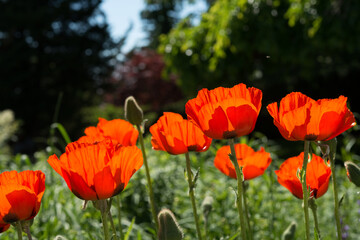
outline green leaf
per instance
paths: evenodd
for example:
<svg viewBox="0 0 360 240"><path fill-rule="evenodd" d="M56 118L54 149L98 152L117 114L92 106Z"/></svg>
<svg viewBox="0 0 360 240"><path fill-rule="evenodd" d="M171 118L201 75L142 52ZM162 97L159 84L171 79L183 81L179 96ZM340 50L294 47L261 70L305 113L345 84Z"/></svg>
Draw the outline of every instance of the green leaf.
<svg viewBox="0 0 360 240"><path fill-rule="evenodd" d="M130 236L133 226L135 222L135 217L133 217L130 225L125 234L124 239L124 240L128 240Z"/></svg>
<svg viewBox="0 0 360 240"><path fill-rule="evenodd" d="M71 139L70 138L62 124L58 123L54 123L51 125L51 129L57 129L59 131L63 138L66 142L67 144L71 143Z"/></svg>

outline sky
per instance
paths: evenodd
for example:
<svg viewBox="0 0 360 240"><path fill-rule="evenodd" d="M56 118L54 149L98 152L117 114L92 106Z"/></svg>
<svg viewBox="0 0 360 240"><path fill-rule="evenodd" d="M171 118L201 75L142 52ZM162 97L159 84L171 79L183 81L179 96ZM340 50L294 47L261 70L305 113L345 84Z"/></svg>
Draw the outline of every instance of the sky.
<svg viewBox="0 0 360 240"><path fill-rule="evenodd" d="M129 34L125 44L122 50L126 52L136 46L141 46L144 42L145 34L142 28L142 22L140 16L140 11L145 8L144 0L104 0L101 7L106 15L110 28L111 35L116 39L118 39L125 34L132 22L133 28Z"/></svg>
<svg viewBox="0 0 360 240"><path fill-rule="evenodd" d="M146 35L143 29L143 23L140 17L140 13L145 7L144 0L104 0L101 6L101 8L104 12L106 14L107 20L110 26L111 35L116 39L118 39L125 34L132 22L133 28L129 34L125 44L122 49L125 53L129 51L136 46L140 47L146 43L145 39ZM193 5L185 5L180 15L182 17L187 16L191 12L203 12L206 8L204 1L197 1L197 3Z"/></svg>

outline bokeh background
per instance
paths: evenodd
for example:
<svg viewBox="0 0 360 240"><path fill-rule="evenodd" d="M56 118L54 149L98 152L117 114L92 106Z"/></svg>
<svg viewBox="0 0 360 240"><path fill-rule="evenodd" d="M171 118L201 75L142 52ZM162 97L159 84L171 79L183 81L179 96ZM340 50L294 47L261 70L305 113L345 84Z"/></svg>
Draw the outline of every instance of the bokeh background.
<svg viewBox="0 0 360 240"><path fill-rule="evenodd" d="M198 90L205 87L211 89L219 86L230 87L241 82L263 90L263 107L255 129L273 139L282 139L264 107L271 102L278 101L291 91L300 91L315 99L322 98L335 98L341 95L348 96L350 109L356 113L360 111L357 82L360 71L360 2L356 0L156 0L117 1L111 0L47 0L41 1L15 0L0 0L0 111L10 110L10 120L2 124L1 132L8 135L6 142L11 152L30 154L49 145L51 123L58 122L64 126L73 141L81 136L85 127L96 124L98 116L110 119L123 117L123 106L126 96L133 95L144 109L148 127L165 111L173 111L184 114L184 105L188 99L196 96Z"/></svg>

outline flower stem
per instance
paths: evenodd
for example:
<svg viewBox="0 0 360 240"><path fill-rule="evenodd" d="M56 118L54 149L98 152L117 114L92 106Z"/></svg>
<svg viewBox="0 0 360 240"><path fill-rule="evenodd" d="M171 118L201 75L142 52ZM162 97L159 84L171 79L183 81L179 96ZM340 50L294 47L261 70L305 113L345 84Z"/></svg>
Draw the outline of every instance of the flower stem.
<svg viewBox="0 0 360 240"><path fill-rule="evenodd" d="M308 161L309 153L310 141L305 140L304 143L304 154L303 165L300 173L302 185L303 197L304 219L305 218L306 238L306 240L310 240L310 236L309 217L308 207L309 193L307 187L306 176L306 172Z"/></svg>
<svg viewBox="0 0 360 240"><path fill-rule="evenodd" d="M204 228L205 236L205 240L208 240L208 229L207 224L208 226L208 222L206 219L204 222Z"/></svg>
<svg viewBox="0 0 360 240"><path fill-rule="evenodd" d="M32 240L32 238L29 226L32 224L29 224L29 221L33 221L31 220L27 221L23 221L22 220L21 225L25 233L27 234L28 240Z"/></svg>
<svg viewBox="0 0 360 240"><path fill-rule="evenodd" d="M23 239L22 236L22 228L21 223L22 222L18 221L14 224L16 224L16 228L18 237L18 240L22 240Z"/></svg>
<svg viewBox="0 0 360 240"><path fill-rule="evenodd" d="M116 200L117 204L118 216L119 224L119 228L120 240L123 240L124 239L122 229L122 225L121 221L122 217L120 216L122 216L121 205L121 198L119 194L117 197L117 202Z"/></svg>
<svg viewBox="0 0 360 240"><path fill-rule="evenodd" d="M239 166L236 155L235 148L234 139L229 139L229 143L231 151L230 159L234 165L236 173L237 179L237 204L240 222L242 240L246 240L246 228L244 216L242 207L243 183L242 185L243 180L243 176L242 171Z"/></svg>
<svg viewBox="0 0 360 240"><path fill-rule="evenodd" d="M250 224L249 212L248 209L246 197L246 194L245 181L243 181L243 196L244 210L247 224L248 234L250 240L253 240L252 231Z"/></svg>
<svg viewBox="0 0 360 240"><path fill-rule="evenodd" d="M118 240L116 232L116 230L112 216L110 211L109 210L108 215L110 222L113 233L113 238L111 239L115 240Z"/></svg>
<svg viewBox="0 0 360 240"><path fill-rule="evenodd" d="M98 200L100 207L100 208L102 219L104 234L104 240L110 240L109 235L109 230L107 220L107 211L108 211L107 207L107 203L106 199L104 200Z"/></svg>
<svg viewBox="0 0 360 240"><path fill-rule="evenodd" d="M330 166L332 174L332 181L334 200L334 210L336 223L337 231L337 239L341 240L342 238L341 225L340 221L339 206L338 192L336 180L335 164L336 146L337 143L335 138L329 141L330 149L329 159L330 161Z"/></svg>
<svg viewBox="0 0 360 240"><path fill-rule="evenodd" d="M309 201L309 206L312 211L314 220L315 227L318 237L318 239L321 239L320 229L318 224L317 211L317 206L315 202L315 199L314 198L310 198Z"/></svg>
<svg viewBox="0 0 360 240"><path fill-rule="evenodd" d="M143 156L143 161L145 166L146 174L148 185L150 202L153 219L153 220L155 224L156 232L158 232L158 225L159 227L157 216L154 200L153 192L150 174L148 164L145 150L143 137L142 132L140 125L136 125L137 129L139 132L139 141L140 143Z"/></svg>
<svg viewBox="0 0 360 240"><path fill-rule="evenodd" d="M194 219L195 221L198 238L200 240L202 239L199 222L196 205L194 194L194 184L193 180L192 175L190 164L190 159L188 151L186 154L185 152L186 162L187 176L189 188L189 195L191 200L193 211Z"/></svg>

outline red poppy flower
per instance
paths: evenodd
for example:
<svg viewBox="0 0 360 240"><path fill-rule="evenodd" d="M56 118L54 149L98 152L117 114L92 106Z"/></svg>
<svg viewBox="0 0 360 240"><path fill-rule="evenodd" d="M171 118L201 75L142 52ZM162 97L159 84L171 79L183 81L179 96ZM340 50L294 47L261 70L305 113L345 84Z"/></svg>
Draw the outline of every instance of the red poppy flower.
<svg viewBox="0 0 360 240"><path fill-rule="evenodd" d="M186 153L190 151L194 151L201 152L205 151L211 146L212 139L204 135L204 133L192 122L188 120L182 118L181 114L166 112L159 119L155 124L150 127L150 132L152 135L151 141L153 149L165 151L171 154L181 154Z"/></svg>
<svg viewBox="0 0 360 240"><path fill-rule="evenodd" d="M31 220L36 216L40 208L41 200L45 190L45 174L40 171L28 171L18 172L16 171L4 172L0 174L0 232L6 231L9 228L10 224L19 221Z"/></svg>
<svg viewBox="0 0 360 240"><path fill-rule="evenodd" d="M200 90L196 98L189 100L186 104L186 113L189 119L196 123L208 137L215 139L227 139L250 134L253 130L261 108L261 104L262 94L261 90L254 88L246 88L246 84L239 84L231 88L227 88L219 87L212 90L204 89Z"/></svg>
<svg viewBox="0 0 360 240"><path fill-rule="evenodd" d="M141 150L135 146L121 146L120 144L114 145L110 139L108 138L100 142L90 143L84 143L74 142L67 145L65 153L60 156L60 160L55 154L49 157L48 162L57 173L63 177L69 188L78 198L85 200L96 200L107 199L120 193L127 185L131 177L143 164L143 160Z"/></svg>
<svg viewBox="0 0 360 240"><path fill-rule="evenodd" d="M255 152L252 148L245 144L235 144L235 150L238 161L239 166L242 167L243 174L244 176L244 180L249 180L257 177L263 174L267 168L270 164L272 160L270 157L270 153L265 152L264 148L261 148L259 151ZM216 156L214 162L215 167L219 169L221 172L230 177L236 179L236 174L234 166L229 157L230 152L231 154L230 146L223 146L217 151Z"/></svg>
<svg viewBox="0 0 360 240"><path fill-rule="evenodd" d="M274 119L274 123L284 138L291 141L301 140L320 141L327 141L339 135L356 124L353 113L347 108L347 97L341 96L336 99L320 99L316 101L299 92L292 92L281 100L279 109L277 102L272 103L267 106L267 110Z"/></svg>
<svg viewBox="0 0 360 240"><path fill-rule="evenodd" d="M325 194L328 188L329 181L331 174L331 170L329 166L327 166L322 158L312 153L311 161L307 165L307 169L306 180L307 184L310 189L310 197L318 198ZM302 184L297 176L302 167L304 155L304 151L299 155L288 159L281 164L280 169L275 171L275 172L278 177L278 182L283 186L289 190L293 195L300 199L304 199L303 198Z"/></svg>
<svg viewBox="0 0 360 240"><path fill-rule="evenodd" d="M138 137L138 132L131 123L121 119L116 119L108 121L108 120L99 117L99 122L96 127L92 126L85 129L86 136L79 138L78 142L91 142L104 140L106 136L110 138L114 141L114 145L118 143L124 146L128 146L135 145Z"/></svg>

